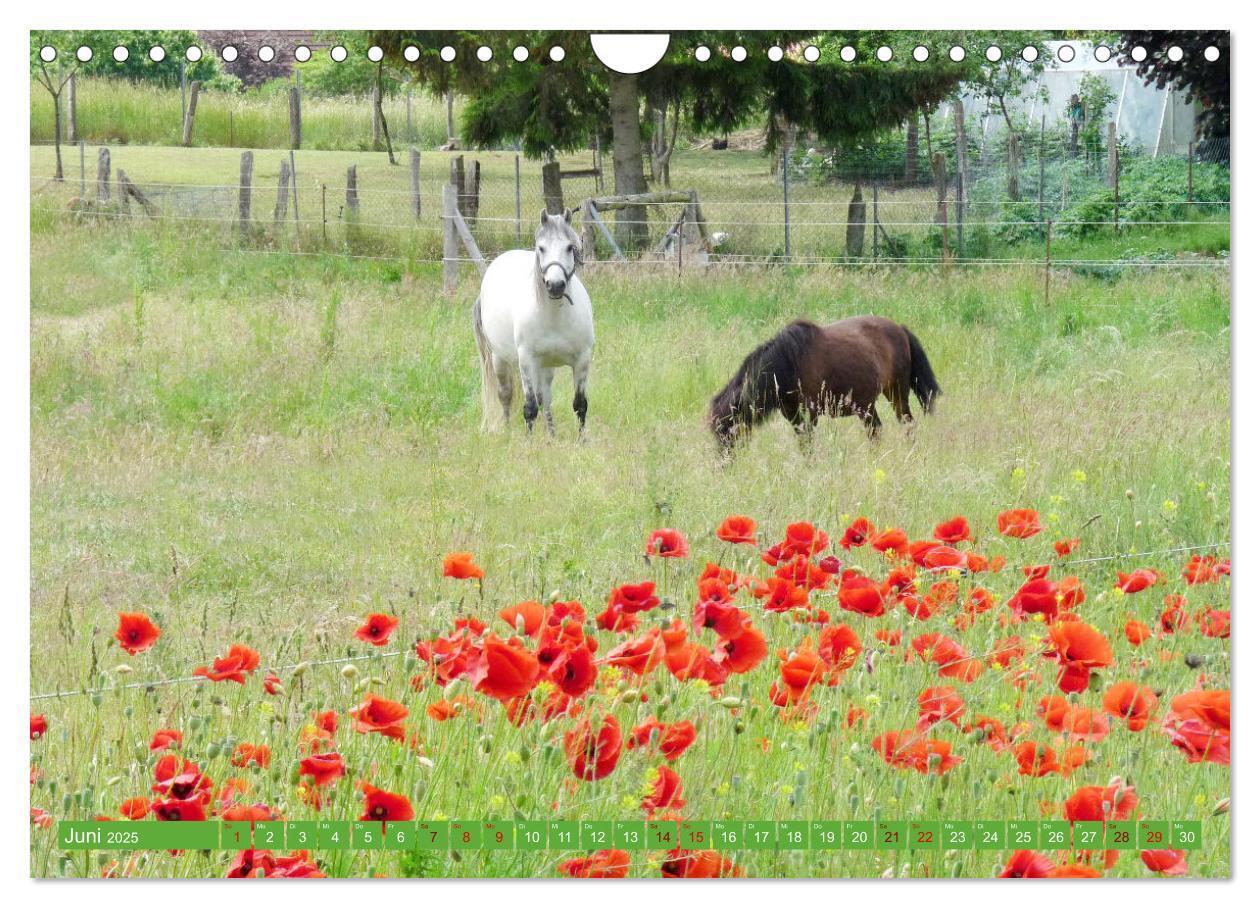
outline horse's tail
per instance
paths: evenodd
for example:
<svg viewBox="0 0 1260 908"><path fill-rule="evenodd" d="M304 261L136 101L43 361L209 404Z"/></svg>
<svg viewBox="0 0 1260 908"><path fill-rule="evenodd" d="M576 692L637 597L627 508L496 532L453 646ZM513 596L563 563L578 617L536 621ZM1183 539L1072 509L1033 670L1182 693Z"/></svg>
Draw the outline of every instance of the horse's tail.
<svg viewBox="0 0 1260 908"><path fill-rule="evenodd" d="M932 412L934 401L942 392L923 347L916 336L908 328L903 325L910 347L910 387L926 413Z"/></svg>
<svg viewBox="0 0 1260 908"><path fill-rule="evenodd" d="M710 425L719 436L733 436L759 422L780 406L782 395L800 390L802 362L821 329L812 322L797 319L772 338L749 353L728 385L712 399L710 410Z"/></svg>
<svg viewBox="0 0 1260 908"><path fill-rule="evenodd" d="M478 297L472 310L474 331L479 354L482 384L482 404L483 410L481 427L483 431L501 428L504 423L502 409L498 397L498 386L497 377L493 366L489 342L484 332L482 321L481 299Z"/></svg>

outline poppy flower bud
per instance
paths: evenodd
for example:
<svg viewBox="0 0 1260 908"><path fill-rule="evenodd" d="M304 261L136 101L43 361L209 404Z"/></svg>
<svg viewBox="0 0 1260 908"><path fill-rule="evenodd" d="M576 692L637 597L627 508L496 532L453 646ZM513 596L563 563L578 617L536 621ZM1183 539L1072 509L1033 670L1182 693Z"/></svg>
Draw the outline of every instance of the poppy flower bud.
<svg viewBox="0 0 1260 908"><path fill-rule="evenodd" d="M718 704L724 708L734 709L744 704L740 697L733 696L729 696L722 698Z"/></svg>
<svg viewBox="0 0 1260 908"><path fill-rule="evenodd" d="M206 754L208 759L214 759L220 754L220 746L218 742L211 742L207 745Z"/></svg>
<svg viewBox="0 0 1260 908"><path fill-rule="evenodd" d="M296 665L293 669L291 675L295 679L302 677L310 668L310 663L305 661Z"/></svg>
<svg viewBox="0 0 1260 908"><path fill-rule="evenodd" d="M91 701L93 705L98 707L102 704L103 700L102 696L98 693L94 693L91 697Z"/></svg>
<svg viewBox="0 0 1260 908"><path fill-rule="evenodd" d="M620 697L621 702L626 704L633 703L638 699L640 695L638 689L628 689Z"/></svg>
<svg viewBox="0 0 1260 908"><path fill-rule="evenodd" d="M1218 816L1229 812L1230 808L1230 798L1226 797L1217 802L1212 812L1211 816Z"/></svg>
<svg viewBox="0 0 1260 908"><path fill-rule="evenodd" d="M359 671L356 665L352 663L348 663L341 668L341 675L348 680L353 679L358 676Z"/></svg>
<svg viewBox="0 0 1260 908"><path fill-rule="evenodd" d="M129 665L124 663L117 666L114 669L116 673L125 675L133 672L133 668Z"/></svg>

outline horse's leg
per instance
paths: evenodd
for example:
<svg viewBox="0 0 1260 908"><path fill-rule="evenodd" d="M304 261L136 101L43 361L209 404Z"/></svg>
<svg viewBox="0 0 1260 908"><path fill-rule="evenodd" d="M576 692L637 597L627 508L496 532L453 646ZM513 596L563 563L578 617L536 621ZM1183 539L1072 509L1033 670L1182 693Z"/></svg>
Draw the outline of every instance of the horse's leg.
<svg viewBox="0 0 1260 908"><path fill-rule="evenodd" d="M512 401L514 394L514 380L510 364L496 356L492 356L492 364L496 379L498 398L502 406L506 425L510 425L510 414Z"/></svg>
<svg viewBox="0 0 1260 908"><path fill-rule="evenodd" d="M859 411L862 420L866 428L868 436L871 440L877 440L879 436L882 424L877 411L873 400L869 405Z"/></svg>
<svg viewBox="0 0 1260 908"><path fill-rule="evenodd" d="M910 389L907 383L899 382L890 389L887 396L894 409L895 414L898 421L908 425L914 422L910 404Z"/></svg>
<svg viewBox="0 0 1260 908"><path fill-rule="evenodd" d="M780 410L792 426L797 436L799 445L803 453L809 453L812 449L814 431L817 421L817 415L815 408L804 402L799 402L793 399L785 399L781 404Z"/></svg>
<svg viewBox="0 0 1260 908"><path fill-rule="evenodd" d="M540 402L544 415L545 422L549 435L555 436L555 426L552 411L552 388L555 372L555 368L545 368L541 370Z"/></svg>
<svg viewBox="0 0 1260 908"><path fill-rule="evenodd" d="M527 428L531 433L539 410L542 379L542 371L532 357L523 350L519 350L520 371L524 401L523 413Z"/></svg>
<svg viewBox="0 0 1260 908"><path fill-rule="evenodd" d="M579 358L572 367L574 387L573 409L578 420L579 430L579 436L584 435L588 406L586 391L591 358L588 354Z"/></svg>

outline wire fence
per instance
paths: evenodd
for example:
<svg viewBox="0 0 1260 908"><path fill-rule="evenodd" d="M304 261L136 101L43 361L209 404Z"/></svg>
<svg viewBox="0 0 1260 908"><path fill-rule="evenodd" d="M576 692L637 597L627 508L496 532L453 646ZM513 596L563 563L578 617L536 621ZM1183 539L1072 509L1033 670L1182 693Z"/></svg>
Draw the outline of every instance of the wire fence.
<svg viewBox="0 0 1260 908"><path fill-rule="evenodd" d="M383 154L298 151L69 145L61 148L62 180L51 179L52 148L45 148L30 181L37 214L124 228L137 223L210 234L220 246L267 252L470 262L478 257L466 244L454 257L442 243L449 226L441 204L444 185L455 184L458 210L481 257L530 245L540 209L573 208L588 262L624 258L631 264L999 266L1018 265L1103 272L1119 268L1228 268L1230 206L1228 165L1205 159L1192 144L1183 156L1152 156L1114 140L1099 148L1043 130L1034 139L1013 133L1004 140L970 141L965 134L924 144L911 155L903 141L892 154L878 148L816 149L798 140L775 158L693 150L679 156L670 187L658 180L645 195L602 209L613 192L607 156L597 150L560 158L549 183L544 164L510 152L436 152L402 149L391 166ZM603 213L596 231L584 201ZM184 180L154 179L174 171Z"/></svg>

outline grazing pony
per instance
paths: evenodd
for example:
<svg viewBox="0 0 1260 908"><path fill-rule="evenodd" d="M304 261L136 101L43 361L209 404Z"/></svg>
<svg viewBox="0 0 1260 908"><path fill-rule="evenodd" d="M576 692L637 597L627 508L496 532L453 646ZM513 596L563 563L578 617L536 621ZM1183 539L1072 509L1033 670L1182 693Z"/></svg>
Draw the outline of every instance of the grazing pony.
<svg viewBox="0 0 1260 908"><path fill-rule="evenodd" d="M482 278L481 289L473 310L473 325L481 363L483 408L483 429L502 427L509 421L517 374L523 391L525 424L531 430L541 408L549 433L555 432L551 408L551 388L556 368L568 366L572 371L575 393L573 405L579 424L579 434L584 430L588 408L586 390L594 343L593 315L589 295L575 272L581 264L578 235L571 226L571 210L554 216L542 210L533 250L511 250L495 258Z"/></svg>
<svg viewBox="0 0 1260 908"><path fill-rule="evenodd" d="M912 422L909 399L912 391L928 413L941 391L923 348L908 328L879 316L857 316L823 326L799 319L749 353L727 386L711 400L709 424L724 451L778 409L806 440L820 415L838 417L857 414L872 438L878 434L881 423L874 404L881 393L888 398L899 421Z"/></svg>

